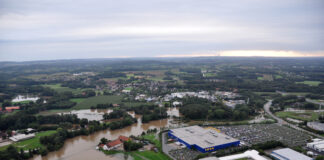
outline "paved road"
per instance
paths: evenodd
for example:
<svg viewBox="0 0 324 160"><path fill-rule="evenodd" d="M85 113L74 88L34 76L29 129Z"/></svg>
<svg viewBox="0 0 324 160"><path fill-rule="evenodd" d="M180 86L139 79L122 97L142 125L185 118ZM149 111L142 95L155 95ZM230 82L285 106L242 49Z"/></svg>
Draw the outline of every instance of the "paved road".
<svg viewBox="0 0 324 160"><path fill-rule="evenodd" d="M279 125L288 125L288 126L297 130L299 130L307 133L314 136L319 138L324 139L324 137L320 135L314 133L301 128L293 124L289 123L282 119L274 115L270 110L270 108L272 104L272 100L269 100L264 106L264 108L265 112L271 116L273 118L277 120Z"/></svg>
<svg viewBox="0 0 324 160"><path fill-rule="evenodd" d="M173 148L168 147L167 142L166 136L167 132L163 132L161 136L162 136L162 151L166 154L171 158L174 160L175 160L175 158L169 154L169 151Z"/></svg>
<svg viewBox="0 0 324 160"><path fill-rule="evenodd" d="M324 103L319 102L311 99L306 98L306 101L312 103L320 105L322 105L322 107L324 107Z"/></svg>

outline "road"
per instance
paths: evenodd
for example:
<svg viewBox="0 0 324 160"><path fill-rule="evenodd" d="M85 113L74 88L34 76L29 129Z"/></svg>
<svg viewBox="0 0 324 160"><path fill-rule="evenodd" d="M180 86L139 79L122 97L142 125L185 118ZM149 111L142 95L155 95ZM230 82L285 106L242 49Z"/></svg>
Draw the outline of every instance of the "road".
<svg viewBox="0 0 324 160"><path fill-rule="evenodd" d="M314 136L319 138L324 139L324 137L320 135L314 133L301 128L293 124L289 123L282 119L274 115L270 110L270 108L272 104L272 100L269 100L264 106L264 108L265 112L271 116L272 118L276 119L279 125L288 125L288 126L297 130L299 130L307 133Z"/></svg>
<svg viewBox="0 0 324 160"><path fill-rule="evenodd" d="M306 98L306 101L312 103L324 106L324 103L318 102L318 101Z"/></svg>
<svg viewBox="0 0 324 160"><path fill-rule="evenodd" d="M166 154L171 158L174 160L176 159L171 155L170 156L169 151L173 148L168 147L167 142L166 136L167 132L163 132L161 136L162 136L162 151Z"/></svg>

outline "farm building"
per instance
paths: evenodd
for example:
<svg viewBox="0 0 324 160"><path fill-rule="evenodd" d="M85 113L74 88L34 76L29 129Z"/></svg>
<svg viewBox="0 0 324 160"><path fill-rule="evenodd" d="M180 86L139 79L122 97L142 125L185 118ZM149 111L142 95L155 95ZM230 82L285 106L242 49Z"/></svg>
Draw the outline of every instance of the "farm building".
<svg viewBox="0 0 324 160"><path fill-rule="evenodd" d="M239 140L230 137L224 134L217 132L217 131L210 128L205 128L207 129L197 126L191 126L189 127L180 128L176 129L173 129L168 132L168 136L171 138L176 140L184 144L189 148L194 148L198 150L203 153L207 152L211 152L216 150L225 148L233 146L239 146L240 142Z"/></svg>
<svg viewBox="0 0 324 160"><path fill-rule="evenodd" d="M289 148L284 148L282 149L274 150L271 154L271 155L274 159L281 160L311 160L313 159L301 153L295 151Z"/></svg>

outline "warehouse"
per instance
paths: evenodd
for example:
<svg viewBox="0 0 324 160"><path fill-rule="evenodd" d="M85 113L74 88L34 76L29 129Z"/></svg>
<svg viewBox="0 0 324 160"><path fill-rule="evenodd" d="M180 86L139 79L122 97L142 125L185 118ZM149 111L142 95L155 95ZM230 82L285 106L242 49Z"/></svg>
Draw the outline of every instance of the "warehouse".
<svg viewBox="0 0 324 160"><path fill-rule="evenodd" d="M324 152L324 140L319 139L315 139L312 143L307 143L307 147L310 148L319 152Z"/></svg>
<svg viewBox="0 0 324 160"><path fill-rule="evenodd" d="M311 160L313 159L301 153L295 151L289 148L284 148L282 149L274 150L271 154L271 155L274 159L281 160Z"/></svg>
<svg viewBox="0 0 324 160"><path fill-rule="evenodd" d="M168 134L169 137L178 141L185 145L189 148L195 148L201 152L205 153L206 152L211 152L216 150L225 148L233 146L239 146L240 142L239 140L230 137L224 134L217 132L217 131L210 128L205 129L201 127L197 126L192 126L188 127L169 130Z"/></svg>

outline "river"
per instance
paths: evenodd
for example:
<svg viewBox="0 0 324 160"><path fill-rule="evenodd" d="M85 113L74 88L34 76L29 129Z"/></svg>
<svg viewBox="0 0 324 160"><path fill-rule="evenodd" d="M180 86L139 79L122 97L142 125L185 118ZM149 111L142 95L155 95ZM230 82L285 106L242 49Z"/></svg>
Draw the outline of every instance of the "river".
<svg viewBox="0 0 324 160"><path fill-rule="evenodd" d="M36 160L58 160L56 159L65 160L81 160L85 159L101 160L105 159L118 160L124 159L124 154L107 155L95 149L96 146L99 142L102 137L104 137L110 140L114 140L121 135L127 136L134 135L136 136L149 129L159 128L164 127L169 127L175 125L171 123L172 119L172 115L179 116L179 112L178 108L169 108L168 111L170 118L166 119L158 120L147 123L141 123L141 116L137 115L134 116L139 119L137 123L122 129L113 130L109 130L109 129L97 132L87 136L80 136L76 137L66 140L64 146L60 150L52 152L45 156L35 156L31 159ZM130 156L128 159L132 159Z"/></svg>

